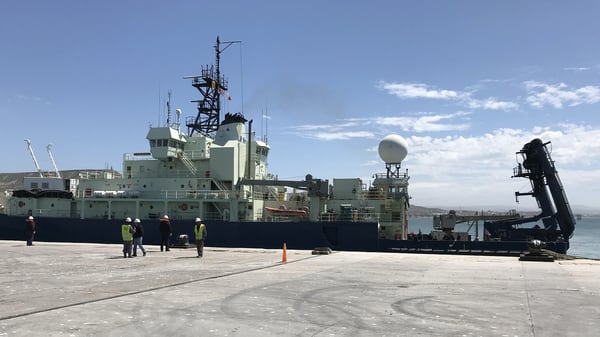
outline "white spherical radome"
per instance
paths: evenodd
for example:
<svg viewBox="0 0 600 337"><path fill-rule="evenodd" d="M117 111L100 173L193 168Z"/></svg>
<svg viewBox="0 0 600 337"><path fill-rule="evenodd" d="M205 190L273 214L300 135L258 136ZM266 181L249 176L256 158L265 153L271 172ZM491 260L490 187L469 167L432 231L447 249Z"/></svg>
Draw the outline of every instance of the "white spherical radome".
<svg viewBox="0 0 600 337"><path fill-rule="evenodd" d="M408 146L407 142L403 137L398 135L393 134L385 137L383 139L379 144L379 148L378 150L380 158L387 164L397 164L402 162L406 157L408 153Z"/></svg>

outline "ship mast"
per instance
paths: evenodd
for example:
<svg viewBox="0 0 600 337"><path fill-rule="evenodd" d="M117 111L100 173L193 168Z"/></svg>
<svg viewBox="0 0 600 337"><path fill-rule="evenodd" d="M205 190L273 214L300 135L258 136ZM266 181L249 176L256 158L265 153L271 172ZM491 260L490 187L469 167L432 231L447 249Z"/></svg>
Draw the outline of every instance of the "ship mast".
<svg viewBox="0 0 600 337"><path fill-rule="evenodd" d="M221 42L217 35L215 48L216 58L216 62L215 66L210 66L206 65L202 67L200 75L185 77L183 78L192 78L192 85L201 93L202 99L191 101L197 104L197 110L198 112L196 116L190 116L186 118L186 125L188 128L188 136L198 133L210 137L216 132L220 124L220 115L221 105L220 98L221 94L228 90L228 84L220 72L220 54L230 46L235 43L241 43L241 41L235 41Z"/></svg>

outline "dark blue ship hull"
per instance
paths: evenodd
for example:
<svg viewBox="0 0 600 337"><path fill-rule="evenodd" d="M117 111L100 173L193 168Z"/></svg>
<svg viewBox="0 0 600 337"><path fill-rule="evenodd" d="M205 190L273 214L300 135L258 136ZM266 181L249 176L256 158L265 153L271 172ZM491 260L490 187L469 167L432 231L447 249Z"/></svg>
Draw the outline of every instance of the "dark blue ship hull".
<svg viewBox="0 0 600 337"><path fill-rule="evenodd" d="M360 223L347 221L329 222L243 222L205 221L208 233L205 245L213 247L262 248L272 249L281 248L285 242L288 249L313 249L317 247L329 247L335 250L364 251L378 251L378 223ZM50 218L36 217L36 228L35 241L95 243L121 243L121 228L122 220L61 218ZM23 217L0 215L0 240L25 240L25 222ZM172 243L176 244L180 235L187 235L191 244L194 240L193 221L172 220ZM144 229L144 244L160 244L159 221L142 221Z"/></svg>
<svg viewBox="0 0 600 337"><path fill-rule="evenodd" d="M333 250L344 251L430 253L437 253L491 255L508 255L517 256L528 251L527 241L450 241L428 240L386 240L378 238L378 223L345 221L327 222L240 222L206 221L208 236L204 245L211 247L280 249L285 242L288 249L312 250L318 247L328 247ZM122 220L57 218L49 218L37 217L35 241L53 242L105 243L116 244L121 243L121 228ZM23 217L8 216L0 214L0 240L25 240L25 222ZM173 233L171 244L177 244L180 235L187 235L190 243L194 244L193 222L174 219L171 223ZM144 228L144 244L160 244L159 221L142 221ZM546 242L546 249L565 254L568 249L568 242Z"/></svg>

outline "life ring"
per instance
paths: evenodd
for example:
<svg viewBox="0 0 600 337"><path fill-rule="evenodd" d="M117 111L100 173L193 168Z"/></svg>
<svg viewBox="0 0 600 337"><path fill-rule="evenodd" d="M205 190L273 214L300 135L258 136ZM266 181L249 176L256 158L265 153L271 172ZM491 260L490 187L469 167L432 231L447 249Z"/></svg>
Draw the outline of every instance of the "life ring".
<svg viewBox="0 0 600 337"><path fill-rule="evenodd" d="M188 205L184 203L185 204L183 204L180 206L181 210L186 211L188 209Z"/></svg>
<svg viewBox="0 0 600 337"><path fill-rule="evenodd" d="M21 207L25 206L25 203L23 201L19 201L18 206Z"/></svg>

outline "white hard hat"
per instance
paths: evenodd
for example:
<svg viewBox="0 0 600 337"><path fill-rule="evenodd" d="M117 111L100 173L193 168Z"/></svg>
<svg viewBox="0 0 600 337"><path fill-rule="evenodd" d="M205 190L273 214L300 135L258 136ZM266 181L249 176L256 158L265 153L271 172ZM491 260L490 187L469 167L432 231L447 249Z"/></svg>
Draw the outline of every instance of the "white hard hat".
<svg viewBox="0 0 600 337"><path fill-rule="evenodd" d="M140 223L141 222L140 219L136 218L134 221L134 223Z"/></svg>
<svg viewBox="0 0 600 337"><path fill-rule="evenodd" d="M165 215L161 218L165 219L169 219L168 215Z"/></svg>
<svg viewBox="0 0 600 337"><path fill-rule="evenodd" d="M202 221L201 218L197 217L195 220L195 222L201 222Z"/></svg>
<svg viewBox="0 0 600 337"><path fill-rule="evenodd" d="M129 223L133 220L129 217L128 217L124 220L128 223Z"/></svg>
<svg viewBox="0 0 600 337"><path fill-rule="evenodd" d="M28 220L32 220L35 218L33 216L29 216L28 219Z"/></svg>

